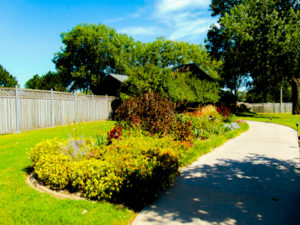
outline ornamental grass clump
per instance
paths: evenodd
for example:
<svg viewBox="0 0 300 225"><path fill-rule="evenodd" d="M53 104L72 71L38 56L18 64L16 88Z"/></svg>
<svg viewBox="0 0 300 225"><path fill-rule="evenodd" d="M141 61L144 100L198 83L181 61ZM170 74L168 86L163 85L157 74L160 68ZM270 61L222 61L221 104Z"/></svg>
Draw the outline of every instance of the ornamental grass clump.
<svg viewBox="0 0 300 225"><path fill-rule="evenodd" d="M208 105L206 106L200 107L192 112L186 112L184 113L190 116L198 118L204 120L204 121L208 119L214 123L216 124L220 124L223 120L222 114L218 113L216 106L212 105Z"/></svg>

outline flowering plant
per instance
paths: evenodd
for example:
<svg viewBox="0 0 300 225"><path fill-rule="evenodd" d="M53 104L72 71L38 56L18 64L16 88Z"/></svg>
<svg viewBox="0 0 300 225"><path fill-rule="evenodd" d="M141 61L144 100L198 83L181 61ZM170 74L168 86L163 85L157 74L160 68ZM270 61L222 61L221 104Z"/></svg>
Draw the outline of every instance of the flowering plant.
<svg viewBox="0 0 300 225"><path fill-rule="evenodd" d="M120 139L120 138L122 135L122 127L118 125L116 125L112 130L107 133L107 135L108 133L107 138L110 143L112 139Z"/></svg>
<svg viewBox="0 0 300 225"><path fill-rule="evenodd" d="M217 111L223 116L224 120L225 121L229 120L231 116L231 112L230 109L225 106L221 106L219 107L218 107Z"/></svg>

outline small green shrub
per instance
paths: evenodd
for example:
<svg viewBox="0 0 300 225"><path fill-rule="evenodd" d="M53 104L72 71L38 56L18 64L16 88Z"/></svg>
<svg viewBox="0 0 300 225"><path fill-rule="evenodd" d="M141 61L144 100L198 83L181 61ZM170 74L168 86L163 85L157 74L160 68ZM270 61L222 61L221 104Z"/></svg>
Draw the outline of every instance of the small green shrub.
<svg viewBox="0 0 300 225"><path fill-rule="evenodd" d="M176 140L183 141L192 142L192 141L194 137L191 127L191 125L189 122L185 123L179 120L177 120L173 125L171 128L172 131L171 134L174 138Z"/></svg>
<svg viewBox="0 0 300 225"><path fill-rule="evenodd" d="M194 136L201 139L207 139L212 135L219 134L222 130L220 122L214 118L213 118L209 116L203 115L200 117L192 116L185 114L177 114L177 119L186 125L190 124L190 128Z"/></svg>

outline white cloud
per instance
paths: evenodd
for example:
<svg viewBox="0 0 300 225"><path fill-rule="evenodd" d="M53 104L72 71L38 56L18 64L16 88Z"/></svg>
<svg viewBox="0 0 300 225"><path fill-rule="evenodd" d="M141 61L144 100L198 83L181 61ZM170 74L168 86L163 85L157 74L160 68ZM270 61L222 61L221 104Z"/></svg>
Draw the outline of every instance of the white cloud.
<svg viewBox="0 0 300 225"><path fill-rule="evenodd" d="M204 21L200 19L190 22L182 22L181 24L177 24L177 25L173 31L170 34L168 38L172 40L176 40L181 39L185 37L189 37L193 39L205 32L209 29L209 25Z"/></svg>
<svg viewBox="0 0 300 225"><path fill-rule="evenodd" d="M135 13L131 14L131 17L134 18L138 18L145 14L146 14L147 10L146 12L146 8L138 8Z"/></svg>
<svg viewBox="0 0 300 225"><path fill-rule="evenodd" d="M133 25L123 28L117 31L133 36L140 35L149 36L164 36L168 39L175 40L192 40L198 42L203 39L211 24L216 23L216 19L211 17L208 10L209 8L210 0L156 0L152 1L148 0L144 7L137 8L135 12L130 15L132 19L136 20ZM147 21L148 26L143 26L142 24L138 24L138 21ZM148 25L150 21L152 24Z"/></svg>
<svg viewBox="0 0 300 225"><path fill-rule="evenodd" d="M172 12L174 11L183 10L189 8L199 9L200 8L206 8L209 6L210 0L161 0L156 2L156 7L160 13Z"/></svg>
<svg viewBox="0 0 300 225"><path fill-rule="evenodd" d="M118 32L123 33L125 33L129 35L152 35L158 33L158 29L157 28L152 26L153 27L132 26L134 27L126 27L119 30L118 31Z"/></svg>
<svg viewBox="0 0 300 225"><path fill-rule="evenodd" d="M196 40L201 35L206 32L211 24L216 22L216 19L211 17L208 11L210 2L210 0L157 0L155 3L152 18L162 25L167 27L169 31L167 35L167 38L172 40L185 39L187 38Z"/></svg>
<svg viewBox="0 0 300 225"><path fill-rule="evenodd" d="M122 17L118 17L114 18L108 19L104 21L104 24L107 24L119 22L123 21L125 19Z"/></svg>

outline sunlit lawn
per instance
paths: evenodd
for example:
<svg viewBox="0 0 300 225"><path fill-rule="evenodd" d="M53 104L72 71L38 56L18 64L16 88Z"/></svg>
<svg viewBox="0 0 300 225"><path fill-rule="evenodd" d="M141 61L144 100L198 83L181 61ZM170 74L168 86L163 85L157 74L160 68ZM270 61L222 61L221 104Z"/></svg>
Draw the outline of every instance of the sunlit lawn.
<svg viewBox="0 0 300 225"><path fill-rule="evenodd" d="M53 197L48 194L40 193L27 185L25 182L26 175L25 168L30 165L30 160L27 153L29 148L33 147L37 143L43 139L58 137L61 138L67 138L71 132L74 136L74 131L85 136L94 136L97 132L104 132L112 128L115 123L107 121L108 122L102 122L84 123L77 126L76 131L68 126L30 131L24 132L17 134L0 135L0 224L80 224L126 224L135 217L135 212L109 203L72 200L63 200ZM83 210L88 212L82 215Z"/></svg>
<svg viewBox="0 0 300 225"><path fill-rule="evenodd" d="M47 194L38 192L25 183L26 175L27 177L26 169L31 163L27 153L29 149L42 140L56 137L61 138L68 138L70 134L73 136L84 135L85 137L94 136L98 133L103 133L109 130L114 126L114 122L108 121L104 122L83 123L76 125L76 130L74 125L61 127L28 131L17 134L0 135L0 224L99 224L129 224L137 214L125 207L118 206L104 202L95 202L80 200L64 200L58 199ZM196 141L194 146L182 159L182 165L187 165L212 149L223 144L227 140L236 136L248 129L248 124L241 124L241 129L231 131L224 135L216 136L206 141ZM81 214L85 209L88 213Z"/></svg>
<svg viewBox="0 0 300 225"><path fill-rule="evenodd" d="M239 114L239 118L253 121L270 122L278 124L280 124L288 126L296 130L297 130L296 122L297 124L297 121L300 125L300 115L294 115L287 113L244 113L240 115Z"/></svg>

